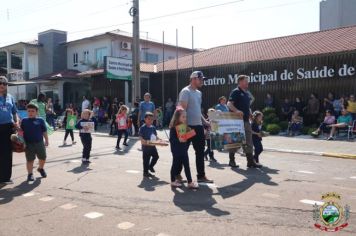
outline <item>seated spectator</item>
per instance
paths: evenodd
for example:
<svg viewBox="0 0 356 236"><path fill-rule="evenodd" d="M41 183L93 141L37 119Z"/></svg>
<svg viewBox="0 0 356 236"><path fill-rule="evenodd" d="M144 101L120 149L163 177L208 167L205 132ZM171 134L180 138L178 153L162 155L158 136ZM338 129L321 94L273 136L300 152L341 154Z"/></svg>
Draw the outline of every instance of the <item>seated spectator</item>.
<svg viewBox="0 0 356 236"><path fill-rule="evenodd" d="M327 126L330 125L335 124L335 117L330 110L326 110L326 114L324 120L319 127L319 128L312 133L315 137L316 136L320 135L320 132L327 133L331 132L330 131L330 127Z"/></svg>
<svg viewBox="0 0 356 236"><path fill-rule="evenodd" d="M273 108L274 107L274 103L272 95L269 93L267 93L264 103L265 105L265 107L268 107Z"/></svg>
<svg viewBox="0 0 356 236"><path fill-rule="evenodd" d="M346 128L350 125L352 125L352 118L350 114L349 115L346 109L342 109L341 114L338 118L336 124L329 125L327 126L331 127L331 130L329 138L326 140L334 140L334 135L337 130L338 129L342 129Z"/></svg>
<svg viewBox="0 0 356 236"><path fill-rule="evenodd" d="M356 120L356 106L355 95L351 94L349 97L349 100L347 102L347 110L351 116L352 118L352 120Z"/></svg>
<svg viewBox="0 0 356 236"><path fill-rule="evenodd" d="M285 97L284 102L281 107L282 119L285 120L289 120L291 118L292 112L293 111L291 103L290 103L288 98L286 98Z"/></svg>
<svg viewBox="0 0 356 236"><path fill-rule="evenodd" d="M300 116L298 110L294 111L289 124L289 135L292 136L299 135L300 131L301 131L303 124L303 118Z"/></svg>

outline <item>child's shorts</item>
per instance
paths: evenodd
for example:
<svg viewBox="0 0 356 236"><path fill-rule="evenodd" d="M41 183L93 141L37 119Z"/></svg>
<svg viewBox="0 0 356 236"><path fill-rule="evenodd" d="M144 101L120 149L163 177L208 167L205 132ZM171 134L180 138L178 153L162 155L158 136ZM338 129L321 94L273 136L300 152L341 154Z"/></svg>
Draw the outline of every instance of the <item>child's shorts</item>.
<svg viewBox="0 0 356 236"><path fill-rule="evenodd" d="M25 152L27 162L28 161L34 161L36 157L41 160L46 160L46 150L43 140L42 142L34 143L28 143L27 142Z"/></svg>

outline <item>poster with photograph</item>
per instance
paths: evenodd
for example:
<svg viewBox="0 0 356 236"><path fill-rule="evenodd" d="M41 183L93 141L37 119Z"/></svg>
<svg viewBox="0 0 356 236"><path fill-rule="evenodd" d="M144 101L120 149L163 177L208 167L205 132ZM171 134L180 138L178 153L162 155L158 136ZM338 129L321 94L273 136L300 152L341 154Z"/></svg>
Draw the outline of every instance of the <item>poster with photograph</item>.
<svg viewBox="0 0 356 236"><path fill-rule="evenodd" d="M215 111L209 113L209 118L211 125L211 130L210 134L211 142L211 149L223 150L221 149L227 150L241 147L242 145L246 143L245 132L244 127L244 123L243 119L239 118L236 113Z"/></svg>
<svg viewBox="0 0 356 236"><path fill-rule="evenodd" d="M95 128L94 122L80 122L80 124L82 127L81 131L79 132L84 133L92 133L94 132L94 128Z"/></svg>

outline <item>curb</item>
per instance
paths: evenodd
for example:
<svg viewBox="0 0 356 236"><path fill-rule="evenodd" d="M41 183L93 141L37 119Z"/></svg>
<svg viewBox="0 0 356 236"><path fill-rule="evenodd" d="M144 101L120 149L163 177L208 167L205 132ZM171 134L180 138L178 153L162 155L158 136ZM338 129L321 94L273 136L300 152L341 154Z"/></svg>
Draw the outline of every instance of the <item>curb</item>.
<svg viewBox="0 0 356 236"><path fill-rule="evenodd" d="M264 150L272 152L290 153L299 154L310 155L314 155L328 157L346 159L355 159L356 161L356 155L354 154L336 153L329 153L310 151L305 151L295 150L283 149L265 148L264 149Z"/></svg>

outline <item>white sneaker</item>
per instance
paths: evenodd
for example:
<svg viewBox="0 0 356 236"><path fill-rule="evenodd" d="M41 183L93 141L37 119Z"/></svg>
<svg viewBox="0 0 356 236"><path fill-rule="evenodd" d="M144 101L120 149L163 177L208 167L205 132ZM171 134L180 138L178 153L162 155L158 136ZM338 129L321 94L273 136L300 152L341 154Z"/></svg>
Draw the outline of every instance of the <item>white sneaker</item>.
<svg viewBox="0 0 356 236"><path fill-rule="evenodd" d="M75 145L76 143L76 141L72 141L72 145Z"/></svg>
<svg viewBox="0 0 356 236"><path fill-rule="evenodd" d="M183 185L180 183L176 180L177 181L171 182L171 186L174 187L180 187Z"/></svg>
<svg viewBox="0 0 356 236"><path fill-rule="evenodd" d="M63 146L67 145L66 141L64 141L63 144Z"/></svg>

